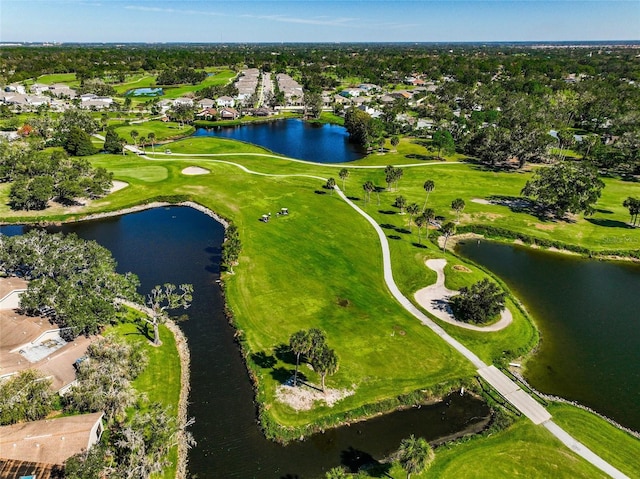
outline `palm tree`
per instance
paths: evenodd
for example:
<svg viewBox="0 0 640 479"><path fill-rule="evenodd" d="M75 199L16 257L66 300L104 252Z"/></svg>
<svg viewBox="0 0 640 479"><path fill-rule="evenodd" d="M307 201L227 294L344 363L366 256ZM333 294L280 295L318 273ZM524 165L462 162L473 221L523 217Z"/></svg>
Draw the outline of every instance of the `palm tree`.
<svg viewBox="0 0 640 479"><path fill-rule="evenodd" d="M405 197L401 195L401 196L396 197L394 205L400 209L400 214L404 214L404 210L407 202Z"/></svg>
<svg viewBox="0 0 640 479"><path fill-rule="evenodd" d="M138 131L134 129L135 130L131 130L130 135L133 141L135 146L137 147L137 144L136 139L138 138L139 134L139 132Z"/></svg>
<svg viewBox="0 0 640 479"><path fill-rule="evenodd" d="M412 434L409 438L402 440L398 452L398 460L401 466L407 473L407 479L409 479L412 473L421 473L429 467L435 456L434 452L428 443L424 438L416 438Z"/></svg>
<svg viewBox="0 0 640 479"><path fill-rule="evenodd" d="M298 331L291 336L289 340L289 345L291 349L296 355L296 366L294 376L294 387L298 386L297 385L297 377L300 359L301 354L307 354L310 350L312 345L310 336L308 331L302 330Z"/></svg>
<svg viewBox="0 0 640 479"><path fill-rule="evenodd" d="M155 153L154 145L156 138L156 136L154 132L150 132L147 136L148 139L151 144L153 153Z"/></svg>
<svg viewBox="0 0 640 479"><path fill-rule="evenodd" d="M418 215L415 220L415 223L417 227L418 231L419 244L421 244L421 228L427 224L426 219L424 215Z"/></svg>
<svg viewBox="0 0 640 479"><path fill-rule="evenodd" d="M345 470L342 466L337 467L333 468L332 469L326 472L325 477L327 479L348 479L349 476Z"/></svg>
<svg viewBox="0 0 640 479"><path fill-rule="evenodd" d="M424 205L423 206L423 211L426 207L427 203L430 193L434 190L435 186L435 184L433 180L426 180L423 186L423 187L427 194Z"/></svg>
<svg viewBox="0 0 640 479"><path fill-rule="evenodd" d="M325 389L325 379L327 374L332 375L338 370L338 359L334 350L323 344L321 348L315 352L311 362L314 370L321 375L321 388L324 393Z"/></svg>
<svg viewBox="0 0 640 479"><path fill-rule="evenodd" d="M336 183L334 178L330 177L332 178L328 178L328 179L325 186L326 188L330 189L332 195L335 188Z"/></svg>
<svg viewBox="0 0 640 479"><path fill-rule="evenodd" d="M443 225L441 229L441 232L444 237L443 252L447 251L446 250L446 245L449 237L455 233L455 224L451 222L448 222Z"/></svg>
<svg viewBox="0 0 640 479"><path fill-rule="evenodd" d="M370 181L366 181L363 185L363 188L365 192L365 203L370 200L370 196L371 192L375 191L376 189L372 182L369 180Z"/></svg>
<svg viewBox="0 0 640 479"><path fill-rule="evenodd" d="M399 137L396 135L395 135L391 137L390 142L390 143L394 149L394 151L397 151L396 148L398 145L400 141Z"/></svg>
<svg viewBox="0 0 640 479"><path fill-rule="evenodd" d="M457 223L459 223L460 219L460 215L462 211L463 211L465 207L465 203L463 199L459 198L458 198L454 200L453 200L451 204L452 209L457 212Z"/></svg>
<svg viewBox="0 0 640 479"><path fill-rule="evenodd" d="M429 208L428 208L423 211L422 215L424 218L427 230L426 229L426 233L427 240L429 237L429 225L435 218L435 213L433 209Z"/></svg>
<svg viewBox="0 0 640 479"><path fill-rule="evenodd" d="M409 215L409 228L411 232L412 221L414 216L418 214L420 212L420 208L418 204L416 203L410 203L406 208L406 210Z"/></svg>
<svg viewBox="0 0 640 479"><path fill-rule="evenodd" d="M349 176L349 170L345 168L342 168L339 172L339 177L342 181L343 187L343 192L345 189L345 181Z"/></svg>

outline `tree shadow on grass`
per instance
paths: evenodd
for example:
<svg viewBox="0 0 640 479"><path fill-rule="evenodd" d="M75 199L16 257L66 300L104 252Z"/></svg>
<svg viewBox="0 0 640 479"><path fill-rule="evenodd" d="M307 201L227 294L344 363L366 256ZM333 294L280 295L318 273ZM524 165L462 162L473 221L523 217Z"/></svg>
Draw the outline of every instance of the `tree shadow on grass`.
<svg viewBox="0 0 640 479"><path fill-rule="evenodd" d="M396 228L396 232L403 234L411 234L411 231L410 231L405 228Z"/></svg>
<svg viewBox="0 0 640 479"><path fill-rule="evenodd" d="M326 195L327 193L326 191L316 190L315 189L314 193L320 195Z"/></svg>
<svg viewBox="0 0 640 479"><path fill-rule="evenodd" d="M523 197L503 195L492 195L487 198L492 204L508 207L512 212L521 213L527 213L537 217L538 219L545 220L551 219L534 201Z"/></svg>
<svg viewBox="0 0 640 479"><path fill-rule="evenodd" d="M270 373L273 379L281 384L285 384L294 375L294 371L284 367L279 367L273 369Z"/></svg>
<svg viewBox="0 0 640 479"><path fill-rule="evenodd" d="M407 154L404 158L410 159L414 159L424 161L441 161L443 160L436 155L411 154Z"/></svg>
<svg viewBox="0 0 640 479"><path fill-rule="evenodd" d="M272 368L276 365L277 361L275 357L271 355L267 355L264 351L260 352L251 354L251 359L255 364L264 369L268 369Z"/></svg>
<svg viewBox="0 0 640 479"><path fill-rule="evenodd" d="M386 224L380 224L380 227L384 229L396 230L397 227L395 225L384 223Z"/></svg>
<svg viewBox="0 0 640 479"><path fill-rule="evenodd" d="M613 211L609 210L601 209L597 209L595 210L597 213L606 214L613 214Z"/></svg>
<svg viewBox="0 0 640 479"><path fill-rule="evenodd" d="M275 357L279 360L285 363L295 365L296 363L296 356L291 350L290 346L287 344L280 344L274 348Z"/></svg>
<svg viewBox="0 0 640 479"><path fill-rule="evenodd" d="M359 201L361 198L353 196L347 196L347 200L348 199L352 201Z"/></svg>
<svg viewBox="0 0 640 479"><path fill-rule="evenodd" d="M396 235L388 235L387 238L395 240L400 240L401 238L400 236Z"/></svg>
<svg viewBox="0 0 640 479"><path fill-rule="evenodd" d="M340 455L342 465L347 467L350 473L356 473L360 471L365 471L369 477L390 477L388 473L391 467L389 464L384 464L379 462L368 453L349 446L348 449L341 451Z"/></svg>
<svg viewBox="0 0 640 479"><path fill-rule="evenodd" d="M411 244L415 247L425 249L427 248L427 246L423 244L414 242Z"/></svg>
<svg viewBox="0 0 640 479"><path fill-rule="evenodd" d="M390 215L394 215L398 212L391 210L379 210L377 211L381 214Z"/></svg>
<svg viewBox="0 0 640 479"><path fill-rule="evenodd" d="M617 228L632 229L632 227L627 223L621 221L615 220L606 219L598 218L586 218L586 221L590 222L590 223L595 225L604 227Z"/></svg>

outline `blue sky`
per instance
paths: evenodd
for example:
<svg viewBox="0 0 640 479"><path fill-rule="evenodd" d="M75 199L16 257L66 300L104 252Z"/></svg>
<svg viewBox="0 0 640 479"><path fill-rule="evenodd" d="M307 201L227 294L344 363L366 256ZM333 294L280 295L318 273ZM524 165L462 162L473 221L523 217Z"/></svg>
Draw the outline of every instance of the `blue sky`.
<svg viewBox="0 0 640 479"><path fill-rule="evenodd" d="M525 1L503 0L438 1L370 0L292 0L286 1L264 0L180 0L0 0L0 42L22 41L77 42L353 42L543 41L600 40L640 40L640 0L531 0Z"/></svg>

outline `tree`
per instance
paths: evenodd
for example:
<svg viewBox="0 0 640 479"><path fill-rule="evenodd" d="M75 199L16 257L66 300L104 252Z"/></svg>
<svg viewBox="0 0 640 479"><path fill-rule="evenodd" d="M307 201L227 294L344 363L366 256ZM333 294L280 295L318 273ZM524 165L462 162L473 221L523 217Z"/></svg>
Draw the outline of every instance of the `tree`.
<svg viewBox="0 0 640 479"><path fill-rule="evenodd" d="M345 181L349 176L349 170L345 168L342 168L339 172L339 177L342 181L343 187L343 191L345 191Z"/></svg>
<svg viewBox="0 0 640 479"><path fill-rule="evenodd" d="M374 130L375 130L374 122L372 120L371 116L365 112L356 108L349 108L345 115L345 127L350 137L350 141L363 146L369 146L372 139L376 137Z"/></svg>
<svg viewBox="0 0 640 479"><path fill-rule="evenodd" d="M438 158L441 158L441 153L450 154L455 152L455 143L453 138L450 132L446 130L437 130L432 137L432 144L437 148L438 152Z"/></svg>
<svg viewBox="0 0 640 479"><path fill-rule="evenodd" d="M336 183L334 177L333 179L332 177L328 179L325 185L326 188L330 190L331 194L332 195L334 191Z"/></svg>
<svg viewBox="0 0 640 479"><path fill-rule="evenodd" d="M430 193L434 190L435 186L435 184L433 180L426 180L423 186L423 187L427 194L425 200L423 207L423 211L426 207L427 203Z"/></svg>
<svg viewBox="0 0 640 479"><path fill-rule="evenodd" d="M625 207L628 208L630 216L630 225L635 226L638 219L638 215L640 214L640 198L629 197L621 204Z"/></svg>
<svg viewBox="0 0 640 479"><path fill-rule="evenodd" d="M451 222L446 222L441 228L441 232L444 237L443 250L444 253L446 250L446 245L449 238L449 237L455 233L455 224Z"/></svg>
<svg viewBox="0 0 640 479"><path fill-rule="evenodd" d="M327 479L348 479L349 475L348 474L342 466L338 466L340 467L335 467L326 472L325 477Z"/></svg>
<svg viewBox="0 0 640 479"><path fill-rule="evenodd" d="M63 144L65 151L71 155L76 156L87 156L95 154L95 149L92 144L90 135L79 128L74 126L69 131Z"/></svg>
<svg viewBox="0 0 640 479"><path fill-rule="evenodd" d="M451 208L457 213L457 222L459 223L460 219L460 215L462 211L463 211L465 207L465 203L463 199L459 198L457 198L453 200L451 204Z"/></svg>
<svg viewBox="0 0 640 479"><path fill-rule="evenodd" d="M41 230L32 230L26 234L4 239L3 246L0 250L0 267L6 275L20 276L30 281L27 288L20 298L20 307L28 314L39 314L40 307L47 306L55 310L55 322L66 328L65 333L74 336L81 334L95 334L104 326L115 320L117 311L116 298L136 299L137 277L129 273L122 275L115 272L116 264L110 252L95 242L82 240L75 235L49 234Z"/></svg>
<svg viewBox="0 0 640 479"><path fill-rule="evenodd" d="M338 359L335 351L324 344L323 344L312 350L313 356L311 360L311 364L313 368L321 377L321 388L324 393L325 390L325 379L327 374L332 375L338 370Z"/></svg>
<svg viewBox="0 0 640 479"><path fill-rule="evenodd" d="M107 448L100 443L95 445L90 450L86 450L68 458L65 462L64 467L64 479L92 479L106 477L105 470L108 466L107 455Z"/></svg>
<svg viewBox="0 0 640 479"><path fill-rule="evenodd" d="M363 184L363 189L365 193L365 205L367 201L370 201L370 193L376 190L376 188L373 183L369 180Z"/></svg>
<svg viewBox="0 0 640 479"><path fill-rule="evenodd" d="M598 200L605 185L599 177L595 168L583 163L560 162L550 167L537 169L532 179L528 180L521 192L524 196L533 197L546 210L550 211L558 218L562 218L567 212L577 214L582 212L587 216L594 212L593 206Z"/></svg>
<svg viewBox="0 0 640 479"><path fill-rule="evenodd" d="M131 383L144 369L148 361L147 356L139 343L129 343L114 336L107 336L97 340L89 346L86 353L87 359L79 363L76 378L76 382L63 399L68 410L82 412L91 412L104 411L107 419L117 419L123 417L127 408L135 402L135 391Z"/></svg>
<svg viewBox="0 0 640 479"><path fill-rule="evenodd" d="M161 344L159 333L159 323L166 320L166 311L178 309L188 309L191 305L193 289L193 285L189 284L181 284L177 289L175 285L166 282L163 286L156 285L147 296L147 304L151 310L153 316L149 319L144 317L145 321L153 325L154 333L154 340L153 342L156 346Z"/></svg>
<svg viewBox="0 0 640 479"><path fill-rule="evenodd" d="M435 211L430 208L426 208L422 213L426 227L426 237L428 240L429 236L429 226L432 221L434 221L435 217Z"/></svg>
<svg viewBox="0 0 640 479"><path fill-rule="evenodd" d="M292 351L296 356L296 366L294 376L294 387L298 386L297 385L297 378L300 359L301 355L306 354L311 350L312 345L311 338L308 331L301 330L291 335L289 341L289 345Z"/></svg>
<svg viewBox="0 0 640 479"><path fill-rule="evenodd" d="M415 224L416 224L418 230L418 234L419 244L421 244L421 230L426 224L428 228L428 224L424 215L418 215L415 220Z"/></svg>
<svg viewBox="0 0 640 479"><path fill-rule="evenodd" d="M131 420L115 432L115 436L112 441L116 467L115 476L119 478L133 479L153 477L164 470L170 463L168 456L170 449L178 444L183 437L188 447L195 444L192 435L184 431L185 427L193 422L181 426L176 416L172 415L159 403L153 403L145 413L136 413Z"/></svg>
<svg viewBox="0 0 640 479"><path fill-rule="evenodd" d="M150 132L147 136L152 148L152 152L155 153L155 145L156 135L154 132Z"/></svg>
<svg viewBox="0 0 640 479"><path fill-rule="evenodd" d="M402 440L399 449L397 453L398 461L403 469L407 472L407 478L409 479L412 473L421 473L429 467L435 456L434 452L428 443L424 438L416 438L413 434L407 438Z"/></svg>
<svg viewBox="0 0 640 479"><path fill-rule="evenodd" d="M134 129L130 131L130 135L135 146L137 147L137 139L139 136L139 132L136 130Z"/></svg>
<svg viewBox="0 0 640 479"><path fill-rule="evenodd" d="M504 308L504 304L506 295L499 286L485 278L481 281L472 285L470 288L464 287L460 289L460 293L450 298L449 303L454 314L458 320L479 324L484 323L497 317Z"/></svg>
<svg viewBox="0 0 640 479"><path fill-rule="evenodd" d="M113 127L108 127L105 134L104 151L108 153L115 154L120 154L123 150L124 141L120 138Z"/></svg>
<svg viewBox="0 0 640 479"><path fill-rule="evenodd" d="M407 202L406 197L405 199L403 195L396 197L394 204L394 206L400 209L400 214L404 214L404 210L406 206Z"/></svg>
<svg viewBox="0 0 640 479"><path fill-rule="evenodd" d="M237 227L232 223L226 230L225 235L225 239L222 246L222 265L233 275L233 266L238 263L239 254L241 250L241 243Z"/></svg>
<svg viewBox="0 0 640 479"><path fill-rule="evenodd" d="M51 390L51 381L40 372L32 369L28 369L19 372L5 380L0 382L0 425L14 424L18 422L39 420L47 416L53 408L53 402L54 394Z"/></svg>
<svg viewBox="0 0 640 479"><path fill-rule="evenodd" d="M411 229L412 222L414 217L415 216L420 212L420 208L418 204L416 203L410 203L406 208L407 213L409 213L409 228Z"/></svg>
<svg viewBox="0 0 640 479"><path fill-rule="evenodd" d="M322 97L319 93L313 92L305 92L304 97L304 103L306 114L312 118L315 119L319 118L322 111L322 106L323 104Z"/></svg>
<svg viewBox="0 0 640 479"><path fill-rule="evenodd" d="M397 135L393 135L390 139L390 143L394 149L394 151L395 151L400 141L399 137Z"/></svg>

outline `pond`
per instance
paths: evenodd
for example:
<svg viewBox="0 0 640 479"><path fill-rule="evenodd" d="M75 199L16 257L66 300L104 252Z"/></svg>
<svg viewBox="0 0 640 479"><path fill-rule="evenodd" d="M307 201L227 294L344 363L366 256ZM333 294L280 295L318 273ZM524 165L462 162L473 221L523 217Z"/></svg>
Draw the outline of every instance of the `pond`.
<svg viewBox="0 0 640 479"><path fill-rule="evenodd" d="M505 281L515 294L526 306L541 331L542 339L539 350L527 364L526 379L540 391L580 402L632 429L640 432L640 318L638 299L640 292L640 265L631 263L617 263L585 259L574 256L538 251L527 247L484 241L470 241L458 246L457 251L462 255L487 268Z"/></svg>
<svg viewBox="0 0 640 479"><path fill-rule="evenodd" d="M144 88L140 88L128 90L125 95L138 96L159 96L163 95L163 88L154 88L146 87Z"/></svg>
<svg viewBox="0 0 640 479"><path fill-rule="evenodd" d="M432 441L465 431L471 432L484 427L490 411L484 402L455 393L439 404L389 414L364 422L328 431L284 447L267 440L257 425L253 390L240 354L234 340L234 332L223 315L223 299L218 285L220 254L224 231L221 225L200 212L185 207L167 207L95 221L65 225L50 230L76 233L82 238L95 240L112 251L118 263L118 271L134 271L142 281L141 292L148 291L157 283L192 283L194 287L193 306L187 310L189 319L179 324L188 339L191 355L191 385L189 415L197 420L191 429L198 443L189 456L189 474L195 477L279 478L284 477L314 478L323 476L324 472L341 464L354 468L367 461L381 459L396 449L402 439L414 434ZM24 230L21 226L0 227L0 234L19 234Z"/></svg>
<svg viewBox="0 0 640 479"><path fill-rule="evenodd" d="M320 163L341 163L353 161L364 157L366 152L349 142L349 135L344 127L330 124L320 124L305 122L298 119L288 119L260 123L197 129L193 136L210 136L228 138L258 145L266 148L276 153L298 159Z"/></svg>

